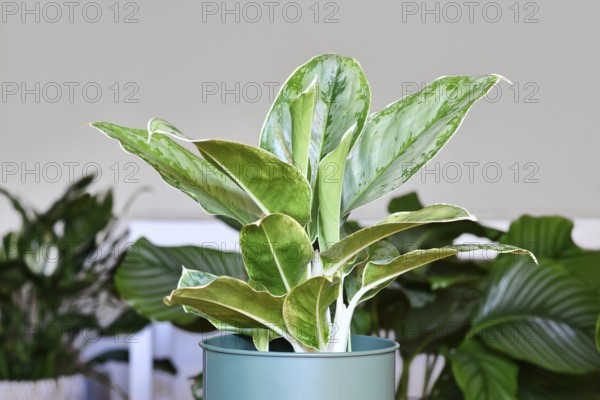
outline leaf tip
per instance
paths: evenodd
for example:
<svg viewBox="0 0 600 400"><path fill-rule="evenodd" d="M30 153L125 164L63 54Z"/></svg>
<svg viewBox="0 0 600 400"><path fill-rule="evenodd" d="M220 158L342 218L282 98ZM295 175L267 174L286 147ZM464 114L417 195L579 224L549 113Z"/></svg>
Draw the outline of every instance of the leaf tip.
<svg viewBox="0 0 600 400"><path fill-rule="evenodd" d="M535 264L539 266L539 263L536 256L530 251L524 250L524 253L522 254L525 254L531 258L535 263Z"/></svg>
<svg viewBox="0 0 600 400"><path fill-rule="evenodd" d="M101 125L102 127L103 122L99 121L95 121L93 122L89 122L87 125L93 128L95 128L101 130Z"/></svg>
<svg viewBox="0 0 600 400"><path fill-rule="evenodd" d="M489 75L496 77L498 79L498 83L500 81L504 81L511 85L514 83L507 78L499 74L493 73Z"/></svg>

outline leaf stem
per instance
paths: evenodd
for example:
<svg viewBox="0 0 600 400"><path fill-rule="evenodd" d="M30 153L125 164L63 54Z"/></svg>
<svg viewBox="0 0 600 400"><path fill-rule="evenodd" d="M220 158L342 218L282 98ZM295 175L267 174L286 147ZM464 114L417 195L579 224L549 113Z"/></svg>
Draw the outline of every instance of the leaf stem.
<svg viewBox="0 0 600 400"><path fill-rule="evenodd" d="M426 367L424 381L421 398L426 398L429 386L433 372L438 360L439 354L436 353L431 355L427 355L426 363Z"/></svg>
<svg viewBox="0 0 600 400"><path fill-rule="evenodd" d="M408 400L408 395L409 373L410 365L412 362L413 357L412 356L406 359L402 357L403 364L402 365L402 371L401 375L398 389L396 393L396 400Z"/></svg>

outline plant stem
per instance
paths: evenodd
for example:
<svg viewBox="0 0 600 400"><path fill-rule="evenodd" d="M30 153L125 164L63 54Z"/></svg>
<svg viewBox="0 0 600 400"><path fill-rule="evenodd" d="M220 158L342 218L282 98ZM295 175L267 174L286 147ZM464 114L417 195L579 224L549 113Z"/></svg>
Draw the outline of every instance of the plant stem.
<svg viewBox="0 0 600 400"><path fill-rule="evenodd" d="M315 250L315 256L311 262L312 268L312 276L322 276L323 274L323 265L320 259L320 257L319 250Z"/></svg>
<svg viewBox="0 0 600 400"><path fill-rule="evenodd" d="M407 359L403 358L402 371L401 375L398 389L396 393L396 400L408 400L408 392L410 369L410 365L413 359L413 355Z"/></svg>
<svg viewBox="0 0 600 400"><path fill-rule="evenodd" d="M430 381L439 356L437 353L432 355L427 355L426 364L426 368L421 398L426 398ZM430 362L430 356L432 361Z"/></svg>
<svg viewBox="0 0 600 400"><path fill-rule="evenodd" d="M403 359L403 369L396 396L396 399L407 399L408 393L408 379L409 371L404 372L409 368L405 368L404 365L412 363L413 359L420 353L425 350L430 343L436 339L435 335L427 335L416 348L406 361ZM444 326L454 312L458 304L453 303L449 310L444 317L440 323L440 326ZM437 358L437 352L436 355Z"/></svg>
<svg viewBox="0 0 600 400"><path fill-rule="evenodd" d="M379 316L377 303L377 299L376 297L372 299L371 298L370 306L371 310L372 320L370 330L371 328L371 333L375 332L379 332L380 328L379 321Z"/></svg>
<svg viewBox="0 0 600 400"><path fill-rule="evenodd" d="M353 314L359 300L363 294L360 289L346 308L343 302L343 293L340 293L337 300L336 307L336 314L334 322L334 326L339 327L340 339L336 342L331 344L330 350L334 352L342 352L346 351L346 347L350 336L350 327Z"/></svg>

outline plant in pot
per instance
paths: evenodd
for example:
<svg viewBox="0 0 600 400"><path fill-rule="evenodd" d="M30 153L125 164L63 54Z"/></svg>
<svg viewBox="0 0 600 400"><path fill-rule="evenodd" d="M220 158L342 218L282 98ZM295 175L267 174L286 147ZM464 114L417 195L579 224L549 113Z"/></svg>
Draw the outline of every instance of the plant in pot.
<svg viewBox="0 0 600 400"><path fill-rule="evenodd" d="M0 398L5 399L41 398L70 400L85 398L90 378L118 390L95 367L107 361L127 361L127 350L115 349L97 355L91 359L83 360L82 351L91 343L97 342L101 336L120 338L116 335L137 332L150 321L139 315L117 296L113 283L113 274L126 255L123 239L126 232L117 229L117 218L113 213L113 200L111 192L93 195L86 192L95 177L88 176L73 183L59 199L43 212L32 210L7 191L0 187L0 195L7 198L22 219L21 228L4 236L0 245ZM157 361L157 366L173 370L168 361Z"/></svg>
<svg viewBox="0 0 600 400"><path fill-rule="evenodd" d="M193 141L165 120L151 119L146 129L133 129L105 122L91 124L112 139L118 140L125 151L138 155L155 168L167 183L185 192L208 212L240 226L241 258L248 280L216 275L184 265L177 289L164 299L168 305L181 304L185 311L205 318L218 329L239 333L204 340L204 390L206 399L317 399L334 398L357 399L391 399L394 395L395 341L365 336L350 336L353 311L409 270L475 248L457 245L400 253L384 240L393 234L426 225L474 219L465 209L441 203L416 211L395 213L374 225L349 234L342 229L350 212L400 187L449 141L472 105L502 79L497 75L439 78L418 93L406 97L369 116L370 88L357 61L332 54L313 58L293 72L280 91L264 123L258 147L214 139ZM489 243L477 247L499 252L532 254L513 246ZM200 153L197 156L176 141L191 142Z"/></svg>

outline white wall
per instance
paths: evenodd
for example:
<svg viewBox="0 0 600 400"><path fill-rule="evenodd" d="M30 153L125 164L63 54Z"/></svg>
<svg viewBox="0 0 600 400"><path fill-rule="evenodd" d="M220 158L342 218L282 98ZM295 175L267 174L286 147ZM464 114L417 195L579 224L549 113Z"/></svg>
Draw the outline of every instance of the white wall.
<svg viewBox="0 0 600 400"><path fill-rule="evenodd" d="M499 73L516 83L511 87L504 82L499 101L478 103L455 138L434 161L432 168L439 164L439 172L415 177L403 190L417 189L427 203L443 201L463 205L482 218L514 217L522 213L558 213L575 217L600 216L600 181L598 177L600 139L594 119L597 109L599 56L596 50L600 27L595 18L600 13L600 3L589 1L553 2L516 2L520 11L516 23L514 1L482 2L476 6L470 23L469 9L460 1L462 17L455 24L456 9L439 2L439 24L434 13L421 15L421 2L353 1L318 2L320 23L315 23L313 2L297 2L303 13L299 23L286 22L294 18L292 5L281 15L287 1L278 3L271 24L264 4L262 18L256 23L249 22L255 15L253 9L238 3L240 23L231 14L223 24L220 15L206 15L202 10L214 3L189 0L117 2L120 22L115 23L114 1L75 2L71 24L68 7L59 2L62 16L57 18L56 9L31 0L20 2L3 1L0 28L0 77L3 87L0 110L0 184L40 207L45 205L68 184L70 168L77 177L88 162L101 168L100 186L116 185L120 205L137 188L148 184L154 191L137 201L133 214L136 218L207 218L191 199L163 185L156 173L137 158L123 153L117 144L84 125L93 120L106 120L143 128L150 117L163 116L196 138L218 137L256 144L261 125L270 103L267 86L281 83L295 67L318 53L335 52L359 59L372 86L373 111L402 96L407 84L430 81L441 75ZM208 97L203 88L212 83L248 86L237 103L234 95ZM358 218L375 218L384 214L385 199L357 211ZM0 232L15 226L17 219L0 199ZM31 92L21 99L22 89L33 89L39 81L39 103ZM470 183L466 162L480 163ZM334 11L338 23L323 23L325 16ZM102 97L93 104L94 86L102 88ZM138 22L123 24L123 19L133 11ZM453 183L456 164L461 167L462 178ZM501 167L502 178L494 184L495 166ZM260 86L263 94L257 99L251 87ZM93 24L97 7L103 11L99 22ZM533 172L537 183L527 183L526 175ZM56 86L61 87L62 95L54 104ZM40 12L31 14L23 13L24 7L34 11L37 3ZM127 103L124 96L138 90L130 99L138 103ZM497 9L503 12L498 22L492 23ZM428 0L426 8L435 10L436 2ZM234 9L237 2L227 1L227 8ZM75 87L71 103L68 86ZM82 89L87 83L89 92L85 98ZM485 177L481 169L491 163ZM520 173L515 182L515 162ZM57 165L62 176L55 179ZM22 177L24 169L35 171ZM11 95L17 85L19 93Z"/></svg>

